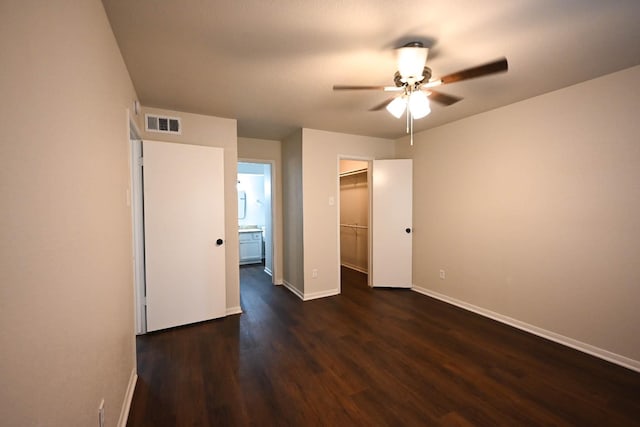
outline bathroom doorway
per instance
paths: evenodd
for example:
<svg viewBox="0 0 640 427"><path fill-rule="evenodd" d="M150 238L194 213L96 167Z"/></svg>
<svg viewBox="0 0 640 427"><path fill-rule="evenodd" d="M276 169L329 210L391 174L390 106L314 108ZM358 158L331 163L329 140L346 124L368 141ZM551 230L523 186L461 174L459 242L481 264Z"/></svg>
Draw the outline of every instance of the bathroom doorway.
<svg viewBox="0 0 640 427"><path fill-rule="evenodd" d="M266 273L273 277L274 266L273 233L273 166L271 162L239 162L237 180L238 206L238 221L240 256L240 265L249 265L262 264Z"/></svg>

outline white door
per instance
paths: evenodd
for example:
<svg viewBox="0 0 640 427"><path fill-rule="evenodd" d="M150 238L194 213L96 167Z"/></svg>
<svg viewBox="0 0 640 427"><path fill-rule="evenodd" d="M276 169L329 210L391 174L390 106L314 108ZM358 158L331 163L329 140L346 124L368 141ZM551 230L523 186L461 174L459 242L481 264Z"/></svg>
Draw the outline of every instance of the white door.
<svg viewBox="0 0 640 427"><path fill-rule="evenodd" d="M412 282L412 159L397 159L393 160L373 160L372 193L372 275L371 282L373 287L392 287L411 288Z"/></svg>
<svg viewBox="0 0 640 427"><path fill-rule="evenodd" d="M143 176L147 322L147 332L222 317L226 313L224 223L224 192L223 149L219 148L150 141L143 141Z"/></svg>

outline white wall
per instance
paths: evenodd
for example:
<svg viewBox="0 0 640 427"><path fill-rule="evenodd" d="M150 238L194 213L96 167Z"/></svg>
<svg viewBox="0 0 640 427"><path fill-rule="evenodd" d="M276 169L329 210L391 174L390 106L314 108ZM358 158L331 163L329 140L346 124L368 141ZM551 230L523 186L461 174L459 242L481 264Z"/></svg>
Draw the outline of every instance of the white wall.
<svg viewBox="0 0 640 427"><path fill-rule="evenodd" d="M239 212L238 218L238 224L242 226L251 225L256 225L259 227L265 226L265 198L264 183L265 179L263 173L259 175L254 174L238 173L239 188L246 193L246 216L241 220L242 212Z"/></svg>
<svg viewBox="0 0 640 427"><path fill-rule="evenodd" d="M640 309L640 142L640 89L640 67L635 67L417 134L412 148L405 138L398 143L398 154L414 157L414 280L416 286L583 343L640 369ZM446 280L438 280L439 269L446 269Z"/></svg>
<svg viewBox="0 0 640 427"><path fill-rule="evenodd" d="M340 293L339 226L339 158L387 159L394 158L394 142L390 140L309 129L303 129L302 142L303 173L304 253L304 298L308 299ZM318 272L318 278L312 278L312 272L316 268ZM331 197L334 202L333 206L328 202Z"/></svg>
<svg viewBox="0 0 640 427"><path fill-rule="evenodd" d="M237 312L240 308L239 283L239 251L237 187L237 143L236 124L235 120L161 109L144 107L142 111L143 115L148 113L181 118L182 135L175 135L151 132L145 132L143 126L142 130L142 139L217 147L224 148L225 204L225 232L226 294L227 312Z"/></svg>
<svg viewBox="0 0 640 427"><path fill-rule="evenodd" d="M8 426L96 426L99 401L105 399L106 426L116 426L125 397L125 393L135 366L132 266L131 214L127 196L129 184L129 146L127 110L137 98L102 6L99 0L42 2L1 1L0 6L0 125L2 129L0 155L0 312L0 424Z"/></svg>

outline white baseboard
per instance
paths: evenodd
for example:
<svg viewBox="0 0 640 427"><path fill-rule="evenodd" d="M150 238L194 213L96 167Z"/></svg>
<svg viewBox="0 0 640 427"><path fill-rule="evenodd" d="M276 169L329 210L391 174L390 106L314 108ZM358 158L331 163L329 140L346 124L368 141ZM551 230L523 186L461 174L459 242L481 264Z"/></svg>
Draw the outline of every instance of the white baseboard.
<svg viewBox="0 0 640 427"><path fill-rule="evenodd" d="M613 363L635 371L640 372L640 362L594 346L521 321L456 299L433 291L431 290L413 285L412 290L421 294L431 297L492 319L555 342Z"/></svg>
<svg viewBox="0 0 640 427"><path fill-rule="evenodd" d="M241 314L242 312L242 310L240 306L235 306L237 307L231 307L226 309L226 313L227 317L229 315Z"/></svg>
<svg viewBox="0 0 640 427"><path fill-rule="evenodd" d="M327 291L323 291L311 293L304 293L299 290L285 280L282 284L290 291L303 301L307 301L322 298L336 295L340 294L340 289L337 288L332 290Z"/></svg>
<svg viewBox="0 0 640 427"><path fill-rule="evenodd" d="M305 293L304 296L303 300L306 301L322 298L327 297L334 296L340 294L340 289L332 289L334 290L323 291L311 293Z"/></svg>
<svg viewBox="0 0 640 427"><path fill-rule="evenodd" d="M127 422L137 380L136 368L133 368L130 377L120 414L117 426L120 427L126 427Z"/></svg>
<svg viewBox="0 0 640 427"><path fill-rule="evenodd" d="M341 263L341 266L366 274L368 274L368 270L348 263Z"/></svg>
<svg viewBox="0 0 640 427"><path fill-rule="evenodd" d="M283 280L283 284L285 287L286 288L299 298L304 301L304 296L302 292L296 288L291 284L285 280Z"/></svg>
<svg viewBox="0 0 640 427"><path fill-rule="evenodd" d="M271 270L265 267L264 272L270 276L272 277L272 284L275 285L283 285L283 280L280 278L276 278Z"/></svg>

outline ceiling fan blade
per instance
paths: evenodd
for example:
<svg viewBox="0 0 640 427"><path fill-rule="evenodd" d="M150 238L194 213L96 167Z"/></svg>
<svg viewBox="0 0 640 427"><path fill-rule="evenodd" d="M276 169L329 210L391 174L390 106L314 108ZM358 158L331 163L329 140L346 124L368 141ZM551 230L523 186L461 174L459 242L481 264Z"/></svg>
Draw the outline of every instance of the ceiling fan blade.
<svg viewBox="0 0 640 427"><path fill-rule="evenodd" d="M370 86L348 85L334 85L332 90L385 90L386 86Z"/></svg>
<svg viewBox="0 0 640 427"><path fill-rule="evenodd" d="M378 111L383 109L392 102L395 98L396 97L390 97L383 102L369 109L369 111Z"/></svg>
<svg viewBox="0 0 640 427"><path fill-rule="evenodd" d="M457 102L462 100L463 98L458 97L431 90L429 90L430 94L428 96L430 100L441 104L445 106L449 106Z"/></svg>
<svg viewBox="0 0 640 427"><path fill-rule="evenodd" d="M444 84L452 83L464 80L470 79L501 72L504 72L508 70L508 63L506 58L503 58L489 63L450 74L441 78L440 81Z"/></svg>

